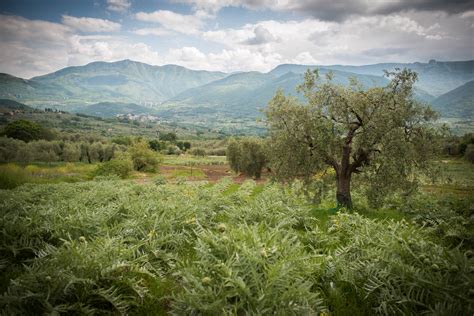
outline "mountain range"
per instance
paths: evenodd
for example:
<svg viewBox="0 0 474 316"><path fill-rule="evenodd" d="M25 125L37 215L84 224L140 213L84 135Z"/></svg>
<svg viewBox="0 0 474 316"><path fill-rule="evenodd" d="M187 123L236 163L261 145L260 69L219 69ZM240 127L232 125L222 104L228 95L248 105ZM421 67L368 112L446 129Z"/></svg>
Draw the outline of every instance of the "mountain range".
<svg viewBox="0 0 474 316"><path fill-rule="evenodd" d="M255 119L280 87L285 93L301 98L294 88L303 81L303 75L306 70L317 68L322 75L333 71L335 83L348 84L351 77L355 77L364 87L383 86L389 81L384 76L384 69L389 71L399 68L409 68L417 72L419 79L415 88L415 97L430 104L445 117L463 117L473 119L474 97L474 61L464 61L442 62L432 60L427 63L388 63L359 66L336 65L326 66L283 64L266 73L256 72L242 72L230 74L221 72L192 70L176 65L154 66L129 60L114 62L95 62L82 66L68 67L52 73L28 79L23 79L7 74L0 74L0 98L13 100L37 107L54 107L65 110L107 116L130 113L141 114L158 114L170 119L179 120L184 117L206 117L211 120L227 118L244 118Z"/></svg>

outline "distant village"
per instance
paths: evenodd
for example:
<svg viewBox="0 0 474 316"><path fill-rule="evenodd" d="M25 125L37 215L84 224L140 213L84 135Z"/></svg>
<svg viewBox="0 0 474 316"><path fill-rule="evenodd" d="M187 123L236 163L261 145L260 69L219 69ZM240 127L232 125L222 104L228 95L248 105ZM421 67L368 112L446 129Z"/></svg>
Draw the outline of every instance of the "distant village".
<svg viewBox="0 0 474 316"><path fill-rule="evenodd" d="M147 114L133 114L129 113L127 114L117 114L116 117L117 119L122 120L126 120L144 122L157 122L159 121L159 117L153 115Z"/></svg>

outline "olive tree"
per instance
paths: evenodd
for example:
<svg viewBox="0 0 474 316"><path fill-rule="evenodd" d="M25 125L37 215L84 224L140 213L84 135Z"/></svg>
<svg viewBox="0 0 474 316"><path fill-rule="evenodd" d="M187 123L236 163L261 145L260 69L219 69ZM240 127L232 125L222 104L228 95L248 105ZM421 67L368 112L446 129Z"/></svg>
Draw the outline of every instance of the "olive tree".
<svg viewBox="0 0 474 316"><path fill-rule="evenodd" d="M252 176L258 179L261 177L262 169L266 164L267 160L265 152L264 144L262 140L254 137L247 137L239 140L231 139L229 142L226 153L227 159L232 170L236 172L242 172L248 176Z"/></svg>
<svg viewBox="0 0 474 316"><path fill-rule="evenodd" d="M298 91L302 92L308 101L303 105L295 98L286 96L279 90L270 102L266 112L267 123L269 128L269 159L277 177L287 180L297 178L309 179L317 173L331 168L335 171L336 199L339 206L352 207L351 190L351 182L354 174L360 174L359 178L367 183L369 201L396 189L411 188L415 185L420 169L429 170L429 161L434 151L434 144L436 131L431 123L436 117L436 113L426 106L413 99L413 86L417 78L417 74L407 69L385 73L390 82L384 87L374 87L366 90L353 78L347 87L332 82L332 74L328 74L325 80L319 77L318 71L307 71L304 78L304 83L298 87Z"/></svg>

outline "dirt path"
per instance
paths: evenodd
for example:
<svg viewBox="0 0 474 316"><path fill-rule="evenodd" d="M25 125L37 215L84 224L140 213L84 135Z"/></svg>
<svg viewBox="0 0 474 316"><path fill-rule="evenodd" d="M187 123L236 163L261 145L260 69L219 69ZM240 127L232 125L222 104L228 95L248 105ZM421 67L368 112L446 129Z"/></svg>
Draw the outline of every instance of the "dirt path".
<svg viewBox="0 0 474 316"><path fill-rule="evenodd" d="M161 175L172 181L177 177L173 176L176 172L185 171L187 174L187 181L193 181L206 180L212 183L217 182L224 177L232 177L234 183L240 183L253 178L242 175L244 174L236 175L231 171L228 165L198 165L190 167L191 166L173 165L161 165L159 175ZM135 182L141 184L150 183L155 175L151 174L137 172L133 175ZM265 172L260 179L255 181L258 183L265 183L267 180L267 175ZM195 170L197 174L204 174L204 176L191 176L191 170Z"/></svg>

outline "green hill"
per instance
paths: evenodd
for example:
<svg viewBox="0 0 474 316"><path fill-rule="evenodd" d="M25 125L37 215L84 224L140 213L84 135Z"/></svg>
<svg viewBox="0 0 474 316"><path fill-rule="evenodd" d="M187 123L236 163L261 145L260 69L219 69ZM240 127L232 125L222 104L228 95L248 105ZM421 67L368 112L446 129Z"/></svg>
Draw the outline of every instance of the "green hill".
<svg viewBox="0 0 474 316"><path fill-rule="evenodd" d="M233 74L223 79L212 82L206 85L188 90L172 98L164 103L160 109L165 109L168 111L173 111L177 114L183 114L183 112L203 114L204 108L211 114L215 115L217 113L229 115L235 117L254 117L260 115L260 110L265 107L274 95L277 89L281 89L287 94L291 94L301 98L296 91L296 87L303 82L303 78L302 73L297 73L291 71L284 73L271 73L248 72ZM366 87L379 86L384 85L389 81L381 76L361 75L339 71L333 71L334 75L334 81L339 84L348 85L350 77L355 77L362 84ZM330 71L323 68L319 70L322 76Z"/></svg>
<svg viewBox="0 0 474 316"><path fill-rule="evenodd" d="M469 81L474 80L474 60L464 61L457 61L447 62L431 60L427 63L422 63L418 62L412 63L384 63L371 65L355 66L336 65L328 66L324 66L325 68L346 71L360 74L383 75L383 70L393 70L396 68L410 68L418 73L419 79L416 86L431 95L436 97L460 86Z"/></svg>
<svg viewBox="0 0 474 316"><path fill-rule="evenodd" d="M16 100L20 102L31 101L48 101L53 100L57 103L59 101L63 101L72 95L60 86L54 83L44 83L33 80L22 79L8 74L0 73L0 98L5 99Z"/></svg>
<svg viewBox="0 0 474 316"><path fill-rule="evenodd" d="M433 108L441 113L442 116L447 117L453 117L474 119L474 80L473 80L442 95L432 101Z"/></svg>
<svg viewBox="0 0 474 316"><path fill-rule="evenodd" d="M30 111L34 111L34 109L26 105L12 100L6 99L0 99L0 113L11 112L9 111L15 110Z"/></svg>
<svg viewBox="0 0 474 316"><path fill-rule="evenodd" d="M53 84L58 85L68 93L70 103L74 101L91 102L95 103L105 101L112 102L127 102L139 104L156 104L166 100L185 90L206 84L212 81L223 78L227 74L220 72L197 71L174 65L154 66L128 60L114 62L95 62L82 66L65 68L56 72L46 75L32 78L31 81L48 85Z"/></svg>

